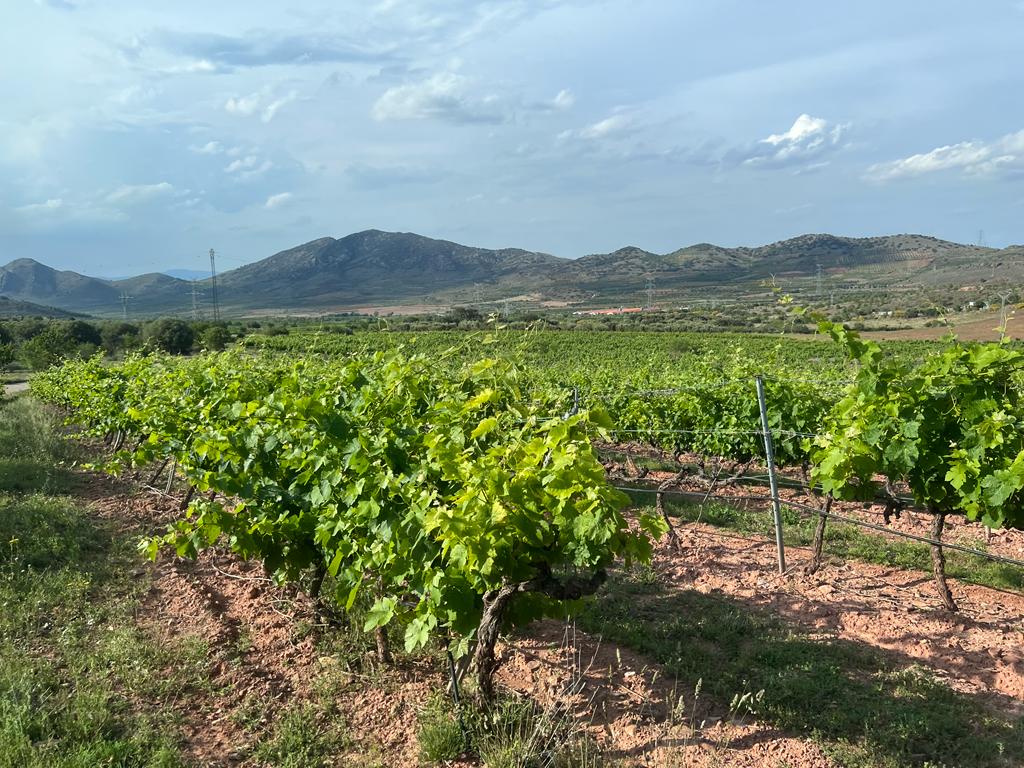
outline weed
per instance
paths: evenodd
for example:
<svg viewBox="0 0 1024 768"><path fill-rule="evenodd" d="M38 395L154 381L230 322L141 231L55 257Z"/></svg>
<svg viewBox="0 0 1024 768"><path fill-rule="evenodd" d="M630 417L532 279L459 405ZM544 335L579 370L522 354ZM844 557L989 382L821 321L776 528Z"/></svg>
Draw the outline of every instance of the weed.
<svg viewBox="0 0 1024 768"><path fill-rule="evenodd" d="M254 757L278 768L320 768L332 764L335 757L350 745L342 724L335 714L333 718L307 703L303 705L291 707L284 712L268 734L258 743L254 751Z"/></svg>
<svg viewBox="0 0 1024 768"><path fill-rule="evenodd" d="M441 694L435 694L418 715L418 740L421 756L424 761L435 763L458 758L466 749L466 739L456 714Z"/></svg>

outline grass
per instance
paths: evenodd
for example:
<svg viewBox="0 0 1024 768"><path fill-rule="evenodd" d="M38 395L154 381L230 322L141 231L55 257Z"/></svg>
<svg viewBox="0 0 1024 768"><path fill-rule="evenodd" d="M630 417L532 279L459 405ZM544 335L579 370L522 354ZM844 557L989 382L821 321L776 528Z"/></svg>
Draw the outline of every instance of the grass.
<svg viewBox="0 0 1024 768"><path fill-rule="evenodd" d="M75 459L74 448L61 438L59 420L32 398L20 397L0 404L0 493L7 492L29 493L35 492L62 493L69 491L73 479L65 466Z"/></svg>
<svg viewBox="0 0 1024 768"><path fill-rule="evenodd" d="M895 661L859 643L816 637L776 617L732 599L687 591L671 593L648 579L621 574L613 578L597 600L587 604L579 618L580 627L638 651L661 663L682 687L694 687L700 679L704 690L723 710L737 692L765 692L758 706L759 720L816 741L840 765L850 768L899 768L924 765L983 768L1024 764L1024 721L995 713L970 696L955 692L917 666Z"/></svg>
<svg viewBox="0 0 1024 768"><path fill-rule="evenodd" d="M310 703L288 707L256 746L253 756L262 763L280 768L320 768L335 764L333 758L349 746L343 723L338 717L336 712L327 712Z"/></svg>
<svg viewBox="0 0 1024 768"><path fill-rule="evenodd" d="M93 520L74 498L51 495L66 481L53 468L70 458L52 419L32 399L22 398L0 405L0 523L0 768L74 768L97 765L168 768L186 765L179 748L173 700L207 685L207 652L201 644L155 645L135 626L134 611L149 584L139 574L137 556L127 538Z"/></svg>
<svg viewBox="0 0 1024 768"><path fill-rule="evenodd" d="M611 768L611 763L603 757L597 744L568 717L553 710L543 710L529 699L512 695L501 697L489 708L467 705L463 707L461 725L453 705L446 695L437 691L418 715L418 739L421 761L426 764L441 764L474 754L486 768L528 768L546 766L553 768Z"/></svg>
<svg viewBox="0 0 1024 768"><path fill-rule="evenodd" d="M66 440L60 419L30 396L0 402L0 768L91 768L102 764L124 768L182 768L191 765L183 754L182 721L187 710L210 711L221 693L209 675L212 663L244 664L254 638L243 629L229 647L214 649L193 636L176 643L152 639L137 626L136 613L150 586L150 573L133 546L140 531L123 529L124 524L95 519L74 495L82 480L70 469L80 457L73 441ZM374 640L350 623L317 639L323 658L330 660L317 675L311 700L279 706L275 702L251 700L230 715L231 721L249 734L249 744L240 748L248 764L284 768L314 768L336 764L339 755L347 754L348 765L374 766L373 755L352 755L353 746L338 708L338 694L353 684L353 671L377 673L376 664L367 657ZM295 626L303 636L316 632L311 626Z"/></svg>
<svg viewBox="0 0 1024 768"><path fill-rule="evenodd" d="M27 370L18 370L16 371L6 371L0 372L0 385L14 383L21 383L31 380L33 373Z"/></svg>
<svg viewBox="0 0 1024 768"><path fill-rule="evenodd" d="M428 763L438 763L459 758L467 749L467 741L453 708L440 694L436 694L421 711L418 718L418 741L422 760Z"/></svg>
<svg viewBox="0 0 1024 768"><path fill-rule="evenodd" d="M931 571L930 550L927 544L870 533L852 524L830 521L827 525L823 550L827 556L925 572ZM710 525L747 535L752 534L775 537L771 513L764 509L744 509L713 501L705 504L702 512L700 505L665 496L665 506L669 515L685 522L701 521ZM990 560L984 557L946 549L946 575L974 584L1024 592L1024 569L1011 565ZM784 543L790 546L809 547L812 543L817 518L804 517L791 509L783 508ZM633 494L638 504L649 504L651 494ZM985 550L984 541L974 541L969 544L972 548Z"/></svg>

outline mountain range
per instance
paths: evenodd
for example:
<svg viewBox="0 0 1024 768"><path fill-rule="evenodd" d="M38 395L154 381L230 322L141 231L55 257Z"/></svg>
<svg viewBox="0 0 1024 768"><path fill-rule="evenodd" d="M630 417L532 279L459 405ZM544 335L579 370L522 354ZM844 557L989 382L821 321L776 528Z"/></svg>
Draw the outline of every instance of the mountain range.
<svg viewBox="0 0 1024 768"><path fill-rule="evenodd" d="M285 311L332 312L401 305L426 309L470 302L485 303L508 299L548 305L639 303L649 286L659 297L744 291L771 277L799 286L827 280L829 286L965 284L1019 281L1024 275L1024 245L1000 249L954 243L918 234L860 238L810 234L758 247L725 248L704 242L659 255L634 247L572 259L515 248L484 249L412 234L368 230L337 239L325 236L218 275L217 286L222 311L226 314ZM210 278L195 283L160 272L125 279L109 280L53 269L30 258L19 258L0 268L0 295L76 313L119 315L126 300L133 316L191 312L193 287L201 310L210 305L212 290Z"/></svg>

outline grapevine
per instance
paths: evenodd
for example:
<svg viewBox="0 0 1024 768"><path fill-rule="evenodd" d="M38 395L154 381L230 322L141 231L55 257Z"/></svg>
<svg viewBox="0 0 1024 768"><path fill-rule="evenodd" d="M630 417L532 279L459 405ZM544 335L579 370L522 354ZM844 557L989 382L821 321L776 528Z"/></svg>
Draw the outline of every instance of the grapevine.
<svg viewBox="0 0 1024 768"><path fill-rule="evenodd" d="M467 653L473 640L481 693L491 696L495 643L502 628L566 610L564 604L595 592L614 559L648 560L651 553L650 537L662 534L662 521L643 514L633 529L620 511L629 499L608 485L590 439L605 435L610 422L598 409L548 419L549 401L525 406L516 366L487 359L461 367L455 375L438 368L434 359L397 352L357 355L340 364L223 354L176 362L161 356L138 357L108 368L97 359L69 363L40 377L33 387L40 396L73 408L73 418L96 436L117 431L135 437L118 461L142 464L171 457L197 492L214 491L217 499L199 495L166 534L144 543L150 557L166 546L189 558L221 541L242 557L259 559L276 582L330 579L329 599L342 609L351 609L361 591L372 595L365 631L401 624L407 650L424 646L432 636L445 637L458 655Z"/></svg>

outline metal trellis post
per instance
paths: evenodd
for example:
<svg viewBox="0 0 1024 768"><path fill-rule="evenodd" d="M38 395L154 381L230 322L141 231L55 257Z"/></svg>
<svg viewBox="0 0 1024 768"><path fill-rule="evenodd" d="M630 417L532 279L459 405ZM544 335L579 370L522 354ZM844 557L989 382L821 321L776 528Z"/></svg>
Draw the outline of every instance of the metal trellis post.
<svg viewBox="0 0 1024 768"><path fill-rule="evenodd" d="M785 556L780 501L775 467L773 442L769 426L763 377L759 374L755 380L763 434L767 467L772 503L778 559L779 574L785 574Z"/></svg>

